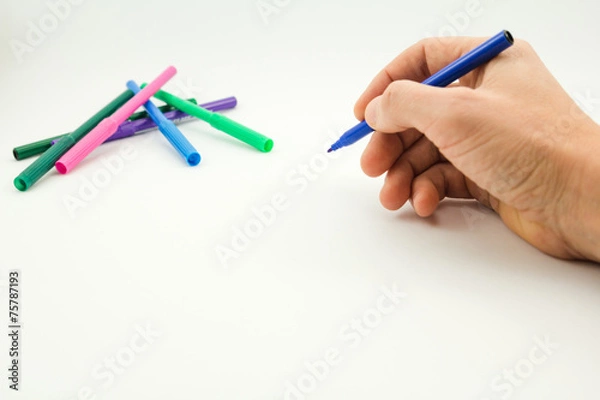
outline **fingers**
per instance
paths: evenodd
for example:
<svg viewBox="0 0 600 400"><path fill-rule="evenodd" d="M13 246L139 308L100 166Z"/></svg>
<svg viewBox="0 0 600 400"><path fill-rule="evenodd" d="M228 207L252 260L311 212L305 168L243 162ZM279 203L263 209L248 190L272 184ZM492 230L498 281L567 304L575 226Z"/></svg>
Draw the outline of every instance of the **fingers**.
<svg viewBox="0 0 600 400"><path fill-rule="evenodd" d="M373 177L379 176L388 170L400 156L414 144L418 139L422 137L421 133L415 130L410 130L396 135L392 135L375 132L372 135L369 143L365 149L361 158L361 166L366 175Z"/></svg>
<svg viewBox="0 0 600 400"><path fill-rule="evenodd" d="M478 187L450 163L441 163L435 165L417 177L412 183L412 205L418 215L422 217L427 217L432 215L439 205L440 201L447 197L451 198L476 199L484 205L498 212L499 206L498 200L494 198L487 192Z"/></svg>
<svg viewBox="0 0 600 400"><path fill-rule="evenodd" d="M472 198L468 188L464 175L449 163L444 163L435 165L416 178L412 183L412 201L414 210L419 216L426 217L431 216L437 208L440 201L446 197L461 198Z"/></svg>
<svg viewBox="0 0 600 400"><path fill-rule="evenodd" d="M486 40L486 38L453 37L451 38L430 38L422 40L404 51L389 64L376 76L356 103L354 113L359 120L363 120L366 107L374 98L381 95L392 82L399 80L409 80L421 82L444 67L462 56ZM463 82L468 82L469 76L463 77Z"/></svg>
<svg viewBox="0 0 600 400"><path fill-rule="evenodd" d="M411 186L414 178L430 168L433 165L440 161L440 155L435 146L428 140L424 137L422 137L399 157L390 168L386 176L385 182L380 194L380 201L385 208L392 210L396 210L402 207L411 195Z"/></svg>
<svg viewBox="0 0 600 400"><path fill-rule="evenodd" d="M450 145L467 138L472 127L476 125L481 117L481 96L470 88L462 87L437 88L406 80L391 83L382 95L373 99L366 109L365 117L368 124L377 131L385 133L393 133L403 131L409 128L414 128L423 133L442 151Z"/></svg>

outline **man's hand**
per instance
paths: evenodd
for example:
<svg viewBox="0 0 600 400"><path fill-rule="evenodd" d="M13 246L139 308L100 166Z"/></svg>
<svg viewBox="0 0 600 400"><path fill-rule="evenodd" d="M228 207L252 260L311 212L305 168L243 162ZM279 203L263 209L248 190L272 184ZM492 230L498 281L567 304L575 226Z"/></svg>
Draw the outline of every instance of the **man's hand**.
<svg viewBox="0 0 600 400"><path fill-rule="evenodd" d="M387 172L386 179L380 195L381 203L390 210L399 209L410 199L417 214L424 217L431 215L444 197L476 199L495 210L510 229L539 249L556 257L600 260L600 165L597 161L600 148L600 129L574 102L553 77L527 42L519 41L485 66L470 73L446 89L417 84L483 42L482 38L434 38L424 40L405 51L377 75L356 104L355 114L376 130L362 157L361 163L365 174L375 177Z"/></svg>

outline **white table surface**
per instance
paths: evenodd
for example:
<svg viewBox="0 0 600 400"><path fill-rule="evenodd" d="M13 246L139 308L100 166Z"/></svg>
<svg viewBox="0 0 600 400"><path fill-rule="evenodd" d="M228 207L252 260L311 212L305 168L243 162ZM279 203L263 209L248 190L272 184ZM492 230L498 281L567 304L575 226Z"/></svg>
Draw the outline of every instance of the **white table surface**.
<svg viewBox="0 0 600 400"><path fill-rule="evenodd" d="M0 136L0 244L1 326L8 326L7 271L21 270L21 385L18 394L8 388L8 335L0 341L0 398L13 399L385 399L596 399L600 361L600 269L596 264L559 261L539 252L512 234L495 215L470 203L446 201L432 219L419 219L408 205L396 213L387 211L377 202L381 179L370 179L361 173L359 159L365 141L325 159L325 147L354 123L352 105L375 73L402 50L424 36L450 33L449 15L476 10L469 21L458 19L460 34L489 36L504 28L531 42L566 89L600 121L599 4L592 1L550 2L505 0L435 1L377 0L370 1L264 0L272 14L261 14L256 0L206 1L159 1L79 0L54 27L46 1L2 0L0 7L0 104L3 132ZM30 161L15 162L10 153L14 146L73 130L124 89L127 79L150 80L171 63L180 71L166 89L204 101L235 95L240 104L227 115L275 139L274 151L264 155L196 121L181 128L203 155L201 166L188 168L160 134L154 133L102 146L66 177L53 172L24 194L13 189L12 180ZM283 203L266 228L254 226L255 236L224 264L215 250L230 247L236 231L253 224L254 212L273 202ZM134 152L108 183L73 210L64 203L80 197L82 186L106 173L101 160L123 151ZM10 48L43 18L50 33L18 57ZM383 290L404 292L395 305L381 294ZM372 328L350 328L364 318ZM549 349L539 345L547 339L553 343Z"/></svg>

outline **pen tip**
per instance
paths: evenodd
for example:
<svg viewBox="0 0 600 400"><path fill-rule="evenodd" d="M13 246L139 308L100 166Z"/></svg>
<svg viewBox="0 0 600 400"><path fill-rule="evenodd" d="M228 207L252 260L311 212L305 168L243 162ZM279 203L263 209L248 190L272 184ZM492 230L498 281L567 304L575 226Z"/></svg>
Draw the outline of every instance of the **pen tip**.
<svg viewBox="0 0 600 400"><path fill-rule="evenodd" d="M331 153L333 150L334 149L330 148L327 150L327 153Z"/></svg>

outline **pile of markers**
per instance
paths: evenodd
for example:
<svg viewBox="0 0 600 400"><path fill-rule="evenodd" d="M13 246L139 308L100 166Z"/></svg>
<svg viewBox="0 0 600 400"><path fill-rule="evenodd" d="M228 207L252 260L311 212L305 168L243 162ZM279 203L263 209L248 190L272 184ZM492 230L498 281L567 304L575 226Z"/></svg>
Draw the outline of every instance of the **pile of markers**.
<svg viewBox="0 0 600 400"><path fill-rule="evenodd" d="M177 72L172 65L148 85L144 84L140 87L133 81L127 82L127 89L77 129L71 133L43 140L13 149L13 155L18 161L41 153L39 158L14 179L14 186L21 191L26 191L54 167L62 174L70 172L81 161L102 143L131 136L157 128L179 153L190 166L198 165L201 159L200 155L175 124L195 117L209 123L213 127L264 152L270 152L274 144L271 139L216 112L235 107L237 100L232 97L200 105L193 99L185 100L161 90L162 86L168 82ZM159 108L149 100L153 96L167 104ZM145 112L134 113L143 105Z"/></svg>

